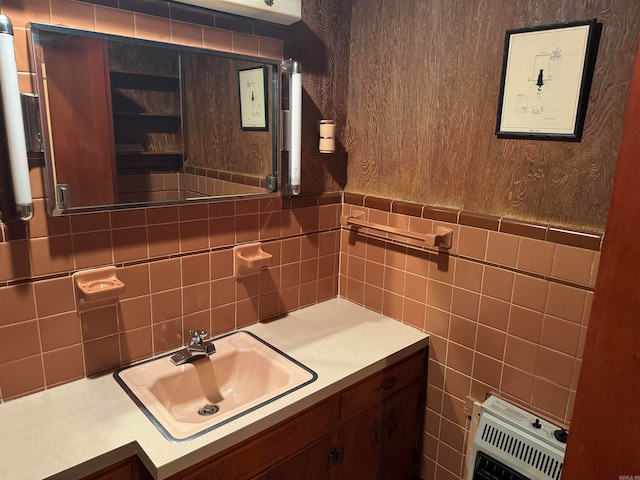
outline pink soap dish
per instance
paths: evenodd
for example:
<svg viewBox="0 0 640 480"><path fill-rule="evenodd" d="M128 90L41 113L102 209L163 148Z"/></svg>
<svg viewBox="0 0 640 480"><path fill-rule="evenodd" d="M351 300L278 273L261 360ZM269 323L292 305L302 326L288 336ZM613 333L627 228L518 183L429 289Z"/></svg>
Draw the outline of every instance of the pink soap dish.
<svg viewBox="0 0 640 480"><path fill-rule="evenodd" d="M125 284L117 278L115 266L104 267L76 272L73 276L79 298L87 302L96 302L111 299L116 299L125 293Z"/></svg>
<svg viewBox="0 0 640 480"><path fill-rule="evenodd" d="M259 242L249 244L241 245L234 247L234 261L235 267L234 269L236 277L247 273L251 273L260 269L266 267L272 263L272 255L262 250L262 244Z"/></svg>

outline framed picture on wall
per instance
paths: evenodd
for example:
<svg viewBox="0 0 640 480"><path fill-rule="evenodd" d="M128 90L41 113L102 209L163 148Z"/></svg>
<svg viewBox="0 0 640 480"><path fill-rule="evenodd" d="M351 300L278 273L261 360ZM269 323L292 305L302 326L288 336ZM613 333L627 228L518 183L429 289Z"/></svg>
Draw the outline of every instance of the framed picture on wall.
<svg viewBox="0 0 640 480"><path fill-rule="evenodd" d="M599 38L599 26L596 19L582 21L510 30L506 31L501 83L497 116L496 133L499 137L516 138L538 138L564 140L581 140Z"/></svg>
<svg viewBox="0 0 640 480"><path fill-rule="evenodd" d="M238 69L239 96L240 104L240 114L241 128L244 130L253 130L264 131L268 130L268 115L267 80L268 74L266 66Z"/></svg>

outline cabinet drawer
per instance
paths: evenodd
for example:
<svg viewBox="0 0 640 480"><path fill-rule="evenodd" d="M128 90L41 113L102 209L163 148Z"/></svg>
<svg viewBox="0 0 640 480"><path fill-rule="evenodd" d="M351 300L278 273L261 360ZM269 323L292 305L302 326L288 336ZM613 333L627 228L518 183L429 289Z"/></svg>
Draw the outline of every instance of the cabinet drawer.
<svg viewBox="0 0 640 480"><path fill-rule="evenodd" d="M345 420L353 417L383 400L421 377L424 363L424 350L406 359L393 365L384 370L369 377L341 394L341 420Z"/></svg>

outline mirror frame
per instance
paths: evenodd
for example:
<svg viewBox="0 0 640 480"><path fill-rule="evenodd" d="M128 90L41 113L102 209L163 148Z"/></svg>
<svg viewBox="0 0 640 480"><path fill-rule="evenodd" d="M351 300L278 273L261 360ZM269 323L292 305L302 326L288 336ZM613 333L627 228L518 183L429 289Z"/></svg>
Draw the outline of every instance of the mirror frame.
<svg viewBox="0 0 640 480"><path fill-rule="evenodd" d="M48 215L55 216L67 214L114 210L132 208L154 207L170 205L178 205L234 199L260 197L278 192L281 181L279 177L280 149L281 138L280 131L280 88L281 62L273 59L239 54L217 50L136 38L113 34L91 31L61 26L32 22L28 25L31 30L31 45L36 83L36 92L38 97L40 133L45 164L43 172L43 183ZM271 80L266 80L272 100L269 104L270 108L268 119L271 127L272 157L271 175L267 176L267 185L265 192L216 196L205 196L179 200L167 200L119 203L104 205L59 208L56 196L54 164L51 154L52 145L47 103L42 82L42 71L38 64L39 60L36 45L40 45L40 37L42 33L55 33L100 39L149 47L160 48L185 53L210 55L242 61L252 61L271 69ZM237 96L239 92L235 91L228 94Z"/></svg>

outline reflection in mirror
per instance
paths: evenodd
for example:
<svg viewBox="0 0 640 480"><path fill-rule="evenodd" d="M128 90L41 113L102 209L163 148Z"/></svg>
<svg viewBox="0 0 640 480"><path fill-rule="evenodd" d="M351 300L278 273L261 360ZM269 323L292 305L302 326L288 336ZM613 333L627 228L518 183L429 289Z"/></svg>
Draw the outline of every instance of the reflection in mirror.
<svg viewBox="0 0 640 480"><path fill-rule="evenodd" d="M266 193L267 178L274 178L277 164L277 92L278 64L274 61L219 52L38 24L31 25L45 156L49 213L55 214L154 203L172 203L207 197ZM267 116L267 129L251 130L241 129L239 71L265 66L266 84L264 95Z"/></svg>

